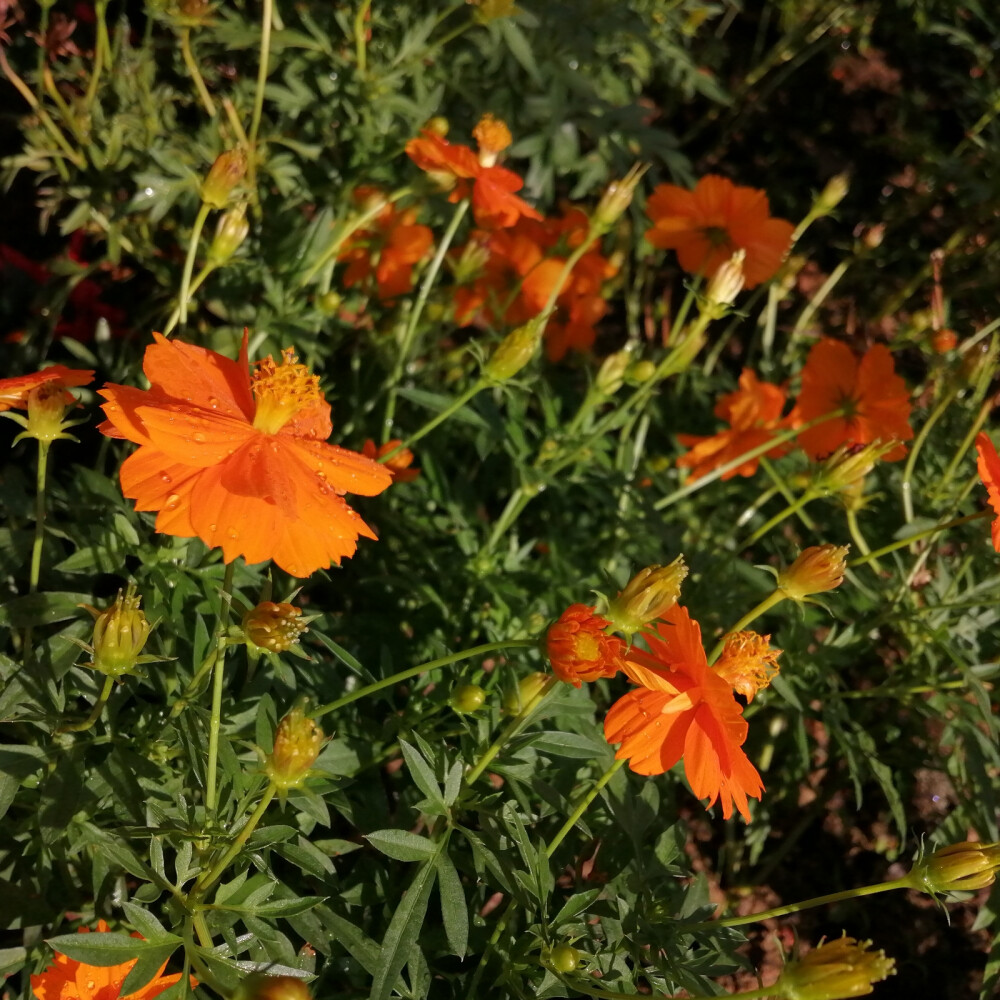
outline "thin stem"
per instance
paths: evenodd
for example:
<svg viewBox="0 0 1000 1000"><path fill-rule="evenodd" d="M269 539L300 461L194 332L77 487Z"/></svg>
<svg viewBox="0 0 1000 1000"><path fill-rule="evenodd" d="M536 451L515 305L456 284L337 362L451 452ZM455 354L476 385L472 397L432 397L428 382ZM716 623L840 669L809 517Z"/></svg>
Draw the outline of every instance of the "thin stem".
<svg viewBox="0 0 1000 1000"><path fill-rule="evenodd" d="M370 10L372 0L363 0L354 19L354 31L357 69L360 76L365 75L367 68L366 33L365 22Z"/></svg>
<svg viewBox="0 0 1000 1000"><path fill-rule="evenodd" d="M82 144L85 140L77 121L77 117L63 98L58 89L49 66L45 65L43 69L43 82L44 88L57 106L63 118L68 124L76 140Z"/></svg>
<svg viewBox="0 0 1000 1000"><path fill-rule="evenodd" d="M867 886L839 891L748 915L701 922L683 926L685 931L718 927L735 927L788 915L812 908L854 898L858 898L898 889L911 888L911 882L908 875L897 879Z"/></svg>
<svg viewBox="0 0 1000 1000"><path fill-rule="evenodd" d="M114 678L107 675L98 698L89 715L83 722L65 725L60 728L59 732L82 732L91 728L98 720L109 698L114 686Z"/></svg>
<svg viewBox="0 0 1000 1000"><path fill-rule="evenodd" d="M215 263L209 260L201 269L191 282L188 294L189 300L195 294L204 282L219 266ZM164 336L169 336L177 324L180 318L180 304L178 302L162 332Z"/></svg>
<svg viewBox="0 0 1000 1000"><path fill-rule="evenodd" d="M788 503L795 503L795 496L787 483L770 461L765 454L760 457L760 464L779 491ZM803 524L810 530L815 530L815 524L804 510L799 510L798 515Z"/></svg>
<svg viewBox="0 0 1000 1000"><path fill-rule="evenodd" d="M309 713L310 717L316 719L335 711L353 702L426 672L474 657L501 650L513 648L529 648L537 645L536 640L515 640L517 639L480 645L430 661L423 663L351 692L334 701L319 707Z"/></svg>
<svg viewBox="0 0 1000 1000"><path fill-rule="evenodd" d="M173 719L186 708L190 700L199 689L202 681L215 664L218 654L218 647L212 649L204 659L185 689L183 693L171 707L169 718Z"/></svg>
<svg viewBox="0 0 1000 1000"><path fill-rule="evenodd" d="M904 468L902 482L902 496L905 519L907 523L912 522L914 515L912 497L912 478L917 458L925 442L930 431L958 395L962 387L960 383L956 382L929 415L917 435L910 449Z"/></svg>
<svg viewBox="0 0 1000 1000"><path fill-rule="evenodd" d="M514 717L465 777L466 784L471 786L482 774L507 743L518 735L530 721L531 717L558 682L554 675L549 675L534 695L522 708L518 715Z"/></svg>
<svg viewBox="0 0 1000 1000"><path fill-rule="evenodd" d="M786 598L785 592L777 588L748 612L720 638L708 656L708 663L713 664L721 654L724 647L727 636L745 629L749 624Z"/></svg>
<svg viewBox="0 0 1000 1000"><path fill-rule="evenodd" d="M527 493L523 485L517 487L512 493L506 505L494 525L489 538L480 553L490 553L496 546L502 537L529 503L531 498Z"/></svg>
<svg viewBox="0 0 1000 1000"><path fill-rule="evenodd" d="M192 52L190 41L191 30L188 26L182 29L180 38L182 58L190 74L196 90L204 108L210 117L214 117L217 112L215 104L209 92Z"/></svg>
<svg viewBox="0 0 1000 1000"><path fill-rule="evenodd" d="M799 512L806 505L816 499L820 494L811 489L807 489L800 497L774 516L754 532L743 542L738 545L739 550L745 548L753 544L768 533L772 529L788 517Z"/></svg>
<svg viewBox="0 0 1000 1000"><path fill-rule="evenodd" d="M626 758L615 760L582 799L567 820L545 848L546 857L550 859L554 852L584 814L590 805L619 770L628 762Z"/></svg>
<svg viewBox="0 0 1000 1000"><path fill-rule="evenodd" d="M851 568L871 562L884 555L908 546L914 542L965 523L993 515L992 511L987 509L942 523L910 535L903 539L889 544L850 561L847 566Z"/></svg>
<svg viewBox="0 0 1000 1000"><path fill-rule="evenodd" d="M273 18L274 0L263 0L262 7L262 31L259 62L254 103L250 129L248 135L250 162L255 163L254 151L256 147L257 137L261 120L270 53L272 22Z"/></svg>
<svg viewBox="0 0 1000 1000"><path fill-rule="evenodd" d="M200 945L207 950L211 950L214 946L212 938L205 921L204 913L200 912L196 912L192 918L192 924L195 932L198 937Z"/></svg>
<svg viewBox="0 0 1000 1000"><path fill-rule="evenodd" d="M850 534L855 545L862 554L871 557L871 550L860 528L857 518L856 511L851 507L846 508L846 518ZM881 573L882 569L876 558L870 558L871 568L877 573Z"/></svg>
<svg viewBox="0 0 1000 1000"><path fill-rule="evenodd" d="M217 804L217 769L219 740L221 725L221 711L224 677L224 665L226 645L226 633L232 598L232 584L235 565L235 561L226 564L220 600L220 608L217 629L217 647L214 665L213 692L210 721L205 801L206 811L210 818L214 815Z"/></svg>
<svg viewBox="0 0 1000 1000"><path fill-rule="evenodd" d="M384 418L382 439L384 444L389 439L394 418L397 396L397 387L408 361L418 323L444 260L445 256L470 205L469 199L464 199L456 207L448 227L423 278L417 297L408 317L389 382L389 388ZM477 383L473 391L468 394L469 399L481 386Z"/></svg>
<svg viewBox="0 0 1000 1000"><path fill-rule="evenodd" d="M206 875L202 876L195 885L191 893L191 897L203 897L216 881L222 876L229 865L237 856L263 817L268 807L276 794L276 788L272 782L268 787L255 810L223 856Z"/></svg>
<svg viewBox="0 0 1000 1000"><path fill-rule="evenodd" d="M44 538L44 529L46 517L46 493L47 461L51 441L38 440L38 460L36 477L35 520L34 538L32 548L29 584L29 593L33 594L37 591L38 587Z"/></svg>
<svg viewBox="0 0 1000 1000"><path fill-rule="evenodd" d="M816 312L857 257L844 259L834 270L812 298L803 308L791 331L784 355L784 359L786 363L790 360L797 340Z"/></svg>
<svg viewBox="0 0 1000 1000"><path fill-rule="evenodd" d="M179 320L182 324L187 322L187 304L191 293L190 287L198 245L204 225L211 209L207 203L201 203L191 234L182 277L179 300Z"/></svg>
<svg viewBox="0 0 1000 1000"><path fill-rule="evenodd" d="M944 473L938 481L935 492L940 495L944 488L952 479L958 465L972 446L974 440L989 416L993 408L993 400L991 396L981 406L974 421L962 442L952 457Z"/></svg>
<svg viewBox="0 0 1000 1000"><path fill-rule="evenodd" d="M491 385L486 379L479 379L442 411L423 425L415 432L390 451L381 456L378 461L382 463L388 462L394 455L406 448L410 447L452 416L468 403L477 393ZM387 409L387 419L391 422L392 418Z"/></svg>
<svg viewBox="0 0 1000 1000"><path fill-rule="evenodd" d="M656 502L653 508L659 512L679 500L701 489L753 458L759 457L779 445L794 439L804 431L832 419L843 417L845 411L841 408L823 415L794 428L781 432L769 440L745 452L701 477L689 482Z"/></svg>

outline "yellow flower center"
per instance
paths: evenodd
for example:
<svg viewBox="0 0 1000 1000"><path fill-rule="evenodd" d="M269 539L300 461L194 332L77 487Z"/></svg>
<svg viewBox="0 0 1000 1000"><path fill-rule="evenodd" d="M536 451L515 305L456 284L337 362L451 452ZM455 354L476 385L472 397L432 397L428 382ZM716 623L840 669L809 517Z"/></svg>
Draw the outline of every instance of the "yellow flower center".
<svg viewBox="0 0 1000 1000"><path fill-rule="evenodd" d="M312 374L306 366L297 363L297 357L291 347L282 351L282 363L277 365L271 356L256 363L256 370L251 378L251 387L257 404L253 424L256 429L268 434L277 434L293 416L323 400L318 376Z"/></svg>
<svg viewBox="0 0 1000 1000"><path fill-rule="evenodd" d="M479 161L484 166L494 166L499 153L511 145L512 141L512 135L506 123L490 114L485 114L474 129L472 134L479 146Z"/></svg>

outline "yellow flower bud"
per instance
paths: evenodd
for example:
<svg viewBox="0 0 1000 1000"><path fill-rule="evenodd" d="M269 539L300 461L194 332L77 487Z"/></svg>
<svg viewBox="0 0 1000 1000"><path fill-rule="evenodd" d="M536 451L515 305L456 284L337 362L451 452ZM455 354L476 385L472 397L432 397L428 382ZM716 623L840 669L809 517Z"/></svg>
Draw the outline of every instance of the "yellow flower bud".
<svg viewBox="0 0 1000 1000"><path fill-rule="evenodd" d="M817 492L823 494L836 494L851 488L873 470L877 462L886 454L897 446L897 441L882 442L877 440L857 449L842 445L820 466L813 479L812 488Z"/></svg>
<svg viewBox="0 0 1000 1000"><path fill-rule="evenodd" d="M519 714L523 708L532 702L537 696L549 679L550 675L542 672L536 672L521 679L518 683L517 687L506 696L502 706L505 713L512 714Z"/></svg>
<svg viewBox="0 0 1000 1000"><path fill-rule="evenodd" d="M80 643L92 654L93 660L88 666L110 677L117 677L134 672L137 663L146 662L156 658L140 656L152 629L140 607L141 597L136 594L134 584L130 583L125 593L119 592L113 604L101 611L89 605L80 605L93 615L95 622L91 647Z"/></svg>
<svg viewBox="0 0 1000 1000"><path fill-rule="evenodd" d="M781 590L788 599L800 601L809 595L833 590L842 583L846 567L846 557L850 547L826 544L806 548L793 563L778 574L777 589Z"/></svg>
<svg viewBox="0 0 1000 1000"><path fill-rule="evenodd" d="M735 252L730 259L723 263L709 281L705 299L705 311L709 312L713 318L718 318L725 314L744 286L745 280L743 268L746 252L742 249Z"/></svg>
<svg viewBox="0 0 1000 1000"><path fill-rule="evenodd" d="M76 439L65 433L65 429L78 421L65 421L67 406L67 398L71 398L64 387L58 381L42 382L30 391L27 400L27 411L26 430L17 436L17 440L26 437L32 437L41 442L49 442L62 438Z"/></svg>
<svg viewBox="0 0 1000 1000"><path fill-rule="evenodd" d="M852 938L845 936L834 941L823 943L799 960L788 964L772 988L774 993L789 1000L843 1000L872 993L872 985L895 973L894 960L886 957L883 951L866 951L872 942L858 942Z"/></svg>
<svg viewBox="0 0 1000 1000"><path fill-rule="evenodd" d="M625 374L631 362L631 353L627 350L620 350L608 356L603 362L597 374L595 381L595 389L603 396L611 397L620 389L624 382Z"/></svg>
<svg viewBox="0 0 1000 1000"><path fill-rule="evenodd" d="M639 384L649 381L654 375L656 371L656 367L655 363L649 360L643 360L636 363L629 371L629 376L631 380Z"/></svg>
<svg viewBox="0 0 1000 1000"><path fill-rule="evenodd" d="M931 894L955 891L978 890L994 883L1000 863L1000 843L986 844L975 842L963 842L945 847L921 858L917 861L908 876L914 889Z"/></svg>
<svg viewBox="0 0 1000 1000"><path fill-rule="evenodd" d="M244 634L247 640L260 649L275 653L286 652L298 643L300 637L307 629L307 622L300 620L302 614L301 609L287 603L264 602L251 609L244 615L242 625Z"/></svg>
<svg viewBox="0 0 1000 1000"><path fill-rule="evenodd" d="M237 993L238 1000L312 1000L311 992L303 979L293 976L252 975L241 984Z"/></svg>
<svg viewBox="0 0 1000 1000"><path fill-rule="evenodd" d="M682 555L666 566L653 565L640 570L610 604L604 615L616 629L630 636L644 626L662 617L678 600L682 583L689 572Z"/></svg>
<svg viewBox="0 0 1000 1000"><path fill-rule="evenodd" d="M240 205L226 212L219 218L213 240L208 252L208 257L211 262L218 265L228 261L245 240L249 232L249 224L245 217L246 211L246 205Z"/></svg>
<svg viewBox="0 0 1000 1000"><path fill-rule="evenodd" d="M453 690L449 699L449 703L454 710L460 714L466 714L474 712L481 708L485 701L486 693L480 686L472 684L463 684Z"/></svg>
<svg viewBox="0 0 1000 1000"><path fill-rule="evenodd" d="M513 0L472 0L475 7L474 17L480 23L484 24L496 20L512 17L520 12L520 8L516 7Z"/></svg>
<svg viewBox="0 0 1000 1000"><path fill-rule="evenodd" d="M811 213L817 218L829 215L843 199L849 191L849 175L845 173L840 173L831 178L817 198Z"/></svg>
<svg viewBox="0 0 1000 1000"><path fill-rule="evenodd" d="M541 339L537 323L531 322L512 331L497 347L485 365L484 376L497 382L503 382L511 378L529 363L535 354Z"/></svg>
<svg viewBox="0 0 1000 1000"><path fill-rule="evenodd" d="M248 165L247 156L243 149L237 147L224 152L217 157L201 185L201 198L204 203L215 209L224 209L234 188L241 182L246 174Z"/></svg>
<svg viewBox="0 0 1000 1000"><path fill-rule="evenodd" d="M295 706L280 722L275 735L273 751L266 761L264 769L273 784L282 791L302 786L320 752L324 739L323 731L316 722L307 716L302 706Z"/></svg>
<svg viewBox="0 0 1000 1000"><path fill-rule="evenodd" d="M559 973L567 974L576 970L583 956L579 950L567 944L559 944L548 950L543 957L552 968Z"/></svg>
<svg viewBox="0 0 1000 1000"><path fill-rule="evenodd" d="M592 216L592 224L599 232L606 232L621 217L631 204L637 184L648 169L647 165L635 164L622 179L613 181L606 188Z"/></svg>

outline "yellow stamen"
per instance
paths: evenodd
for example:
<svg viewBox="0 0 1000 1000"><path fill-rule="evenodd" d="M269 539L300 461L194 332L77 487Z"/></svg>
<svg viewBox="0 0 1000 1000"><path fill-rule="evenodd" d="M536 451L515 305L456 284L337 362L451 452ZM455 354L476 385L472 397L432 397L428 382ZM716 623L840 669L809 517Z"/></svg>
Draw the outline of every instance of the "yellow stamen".
<svg viewBox="0 0 1000 1000"><path fill-rule="evenodd" d="M251 378L251 385L256 401L256 409L253 426L266 434L277 434L291 418L301 411L323 400L318 376L312 374L305 365L299 364L293 348L282 350L282 363L277 365L271 356L256 363L256 370Z"/></svg>
<svg viewBox="0 0 1000 1000"><path fill-rule="evenodd" d="M479 146L479 159L481 164L485 166L492 166L496 163L498 154L512 144L512 135L506 123L487 112L481 119L474 129L472 134Z"/></svg>

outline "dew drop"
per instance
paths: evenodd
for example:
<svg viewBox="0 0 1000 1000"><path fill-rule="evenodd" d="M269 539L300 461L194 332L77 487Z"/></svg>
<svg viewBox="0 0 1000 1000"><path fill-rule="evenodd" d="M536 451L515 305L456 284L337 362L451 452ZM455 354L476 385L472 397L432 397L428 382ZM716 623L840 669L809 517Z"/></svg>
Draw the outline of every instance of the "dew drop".
<svg viewBox="0 0 1000 1000"><path fill-rule="evenodd" d="M165 509L169 511L175 510L178 506L181 499L180 494L171 494L167 499L165 506Z"/></svg>
<svg viewBox="0 0 1000 1000"><path fill-rule="evenodd" d="M234 528L230 528L227 532L227 537L232 540L237 540L239 536L238 531Z"/></svg>
<svg viewBox="0 0 1000 1000"><path fill-rule="evenodd" d="M212 522L209 526L209 530L214 533L217 529L217 524L213 523Z"/></svg>
<svg viewBox="0 0 1000 1000"><path fill-rule="evenodd" d="M172 482L172 478L168 474L164 472L160 476L161 481L166 484L170 484Z"/></svg>
<svg viewBox="0 0 1000 1000"><path fill-rule="evenodd" d="M194 441L200 443L205 441L206 435L202 432L198 431L193 433L192 437Z"/></svg>
<svg viewBox="0 0 1000 1000"><path fill-rule="evenodd" d="M217 409L219 405L219 401L215 396L209 397L208 402L210 409Z"/></svg>

